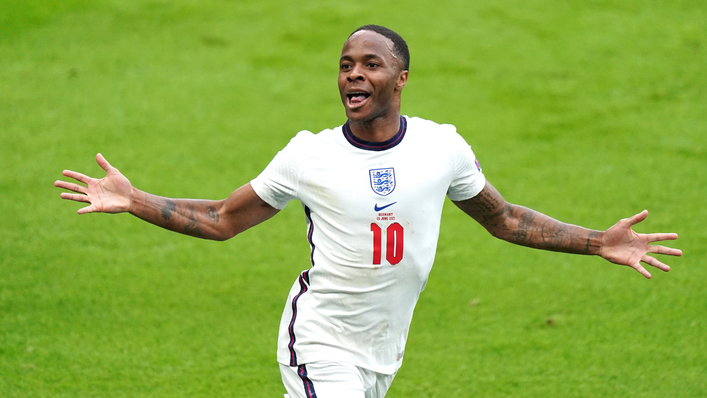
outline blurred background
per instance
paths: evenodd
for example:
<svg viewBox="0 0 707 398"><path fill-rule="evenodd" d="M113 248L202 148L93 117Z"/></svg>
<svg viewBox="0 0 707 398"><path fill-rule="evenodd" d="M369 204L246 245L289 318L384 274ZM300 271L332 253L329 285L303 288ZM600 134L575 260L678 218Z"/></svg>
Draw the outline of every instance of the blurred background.
<svg viewBox="0 0 707 398"><path fill-rule="evenodd" d="M256 176L298 130L320 131L346 122L336 86L338 56L346 37L360 25L375 23L392 28L406 39L411 51L410 79L403 93L403 114L454 124L474 149L488 178L509 201L530 207L567 222L601 230L646 208L651 216L635 228L638 232L678 232L683 258L662 258L674 268L667 275L655 269L649 282L634 271L596 258L535 251L497 241L448 202L434 268L416 309L403 366L388 397L702 397L707 389L707 230L707 23L707 3L695 0L659 1L393 1L387 2L168 0L0 0L0 397L279 397L284 393L275 356L277 329L289 287L301 270L309 266L304 215L294 202L272 220L225 243L202 241L161 230L126 215L76 215L79 204L62 201L53 183L65 168L102 178L93 156L99 151L140 189L164 196L220 199Z"/></svg>

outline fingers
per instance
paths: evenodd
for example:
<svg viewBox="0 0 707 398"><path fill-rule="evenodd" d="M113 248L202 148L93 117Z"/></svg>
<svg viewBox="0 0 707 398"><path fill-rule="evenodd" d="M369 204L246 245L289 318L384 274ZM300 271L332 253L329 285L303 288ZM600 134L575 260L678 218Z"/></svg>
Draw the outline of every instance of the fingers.
<svg viewBox="0 0 707 398"><path fill-rule="evenodd" d="M58 180L54 183L55 187L66 189L75 192L83 194L87 194L87 188L84 186L78 184L66 182L64 181Z"/></svg>
<svg viewBox="0 0 707 398"><path fill-rule="evenodd" d="M108 172L112 167L109 162L105 159L101 153L96 154L96 160L98 164L104 171Z"/></svg>
<svg viewBox="0 0 707 398"><path fill-rule="evenodd" d="M630 226L636 225L646 219L648 215L648 211L647 210L643 210L642 212L635 215L627 219L629 223Z"/></svg>
<svg viewBox="0 0 707 398"><path fill-rule="evenodd" d="M666 272L670 271L670 267L657 259L648 255L645 255L641 258L641 262L645 263ZM650 279L652 278L652 275L639 263L629 265L644 276L645 278Z"/></svg>
<svg viewBox="0 0 707 398"><path fill-rule="evenodd" d="M83 202L90 203L90 202L87 196L79 194L63 193L61 193L60 196L62 199L71 200L79 202Z"/></svg>
<svg viewBox="0 0 707 398"><path fill-rule="evenodd" d="M630 266L633 268L643 275L645 278L650 279L652 276L645 268L638 263L635 264Z"/></svg>
<svg viewBox="0 0 707 398"><path fill-rule="evenodd" d="M80 173L69 170L65 170L61 173L65 176L76 180L85 184L88 184L93 178ZM103 170L107 172L113 168L110 164L99 152L96 156L96 160L99 165Z"/></svg>
<svg viewBox="0 0 707 398"><path fill-rule="evenodd" d="M65 176L76 180L85 184L89 184L88 183L92 178L80 173L69 170L64 170L61 174Z"/></svg>
<svg viewBox="0 0 707 398"><path fill-rule="evenodd" d="M678 235L675 233L654 233L652 234L645 234L646 239L647 237L648 242L655 242L669 240L674 240L678 239Z"/></svg>
<svg viewBox="0 0 707 398"><path fill-rule="evenodd" d="M666 272L670 271L670 267L657 259L653 257L646 255L644 255L641 260L643 262L654 267Z"/></svg>
<svg viewBox="0 0 707 398"><path fill-rule="evenodd" d="M89 213L96 211L94 205L90 205L92 206L89 206L79 209L78 212L79 215Z"/></svg>
<svg viewBox="0 0 707 398"><path fill-rule="evenodd" d="M677 257L682 256L682 252L680 249L676 249L658 245L649 245L648 248L648 252L658 254L677 256Z"/></svg>
<svg viewBox="0 0 707 398"><path fill-rule="evenodd" d="M91 203L87 196L78 194L66 193L61 193L60 196L62 199L75 201L80 202ZM96 211L95 205L91 204L90 205L82 208L78 210L78 214L83 214L90 213Z"/></svg>

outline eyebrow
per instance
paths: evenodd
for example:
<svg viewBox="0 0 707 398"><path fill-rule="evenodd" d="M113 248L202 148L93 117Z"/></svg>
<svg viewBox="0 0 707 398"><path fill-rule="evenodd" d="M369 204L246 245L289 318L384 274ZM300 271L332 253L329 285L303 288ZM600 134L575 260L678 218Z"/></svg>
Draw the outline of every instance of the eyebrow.
<svg viewBox="0 0 707 398"><path fill-rule="evenodd" d="M362 57L367 60L375 58L377 59L384 60L380 55L376 54L366 54ZM341 55L340 61L345 60L350 61L354 61L354 59L352 56L348 55L343 55L342 57Z"/></svg>

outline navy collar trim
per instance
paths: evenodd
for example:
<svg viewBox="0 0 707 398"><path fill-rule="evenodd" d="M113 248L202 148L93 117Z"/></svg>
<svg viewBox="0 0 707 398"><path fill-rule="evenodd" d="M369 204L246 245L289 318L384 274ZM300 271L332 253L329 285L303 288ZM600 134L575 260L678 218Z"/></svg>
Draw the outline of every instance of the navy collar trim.
<svg viewBox="0 0 707 398"><path fill-rule="evenodd" d="M352 145L360 149L375 151L383 151L395 147L403 140L407 127L407 121L402 115L400 118L400 129L393 137L388 140L381 142L372 142L359 139L351 132L350 126L348 120L342 127L343 133L348 142Z"/></svg>

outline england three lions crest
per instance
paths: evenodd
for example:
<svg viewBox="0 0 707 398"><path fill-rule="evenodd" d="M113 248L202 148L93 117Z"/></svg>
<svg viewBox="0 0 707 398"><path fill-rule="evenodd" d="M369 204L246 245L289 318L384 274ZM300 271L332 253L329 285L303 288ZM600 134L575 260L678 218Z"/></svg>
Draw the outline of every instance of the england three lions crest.
<svg viewBox="0 0 707 398"><path fill-rule="evenodd" d="M382 196L386 196L393 192L396 186L395 174L393 168L384 168L380 169L375 169L369 170L370 180L373 191L377 194Z"/></svg>

